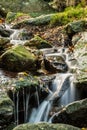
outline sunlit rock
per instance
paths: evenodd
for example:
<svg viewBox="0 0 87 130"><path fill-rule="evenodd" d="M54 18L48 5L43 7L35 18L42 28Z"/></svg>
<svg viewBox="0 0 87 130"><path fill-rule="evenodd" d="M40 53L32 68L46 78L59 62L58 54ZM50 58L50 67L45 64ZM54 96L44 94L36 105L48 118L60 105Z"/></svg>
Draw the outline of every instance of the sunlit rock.
<svg viewBox="0 0 87 130"><path fill-rule="evenodd" d="M61 124L50 124L46 123L32 124L27 124L29 123L20 125L13 129L14 130L21 130L19 129L24 130L28 130L26 129L31 130L38 130L40 129L43 130L41 129L46 130L50 130L48 129L53 130L79 130L81 129L73 126Z"/></svg>
<svg viewBox="0 0 87 130"><path fill-rule="evenodd" d="M18 46L15 46L12 48L8 50L2 55L1 56L0 58L2 63L1 64L2 67L8 70L15 71L19 71L30 70L30 71L38 69L37 68L37 58L33 53L29 52L26 48L21 45L16 45Z"/></svg>

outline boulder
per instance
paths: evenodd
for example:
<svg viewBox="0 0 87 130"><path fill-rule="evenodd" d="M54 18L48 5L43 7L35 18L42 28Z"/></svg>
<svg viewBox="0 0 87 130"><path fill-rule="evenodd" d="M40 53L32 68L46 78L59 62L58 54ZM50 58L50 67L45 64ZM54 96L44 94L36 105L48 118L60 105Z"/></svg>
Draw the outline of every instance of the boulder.
<svg viewBox="0 0 87 130"><path fill-rule="evenodd" d="M78 63L77 62L77 67L75 75L75 80L74 81L76 85L77 86L82 88L83 86L85 90L86 89L87 91L86 83L87 85L87 43L85 42L85 38L83 43L81 42L80 44L80 39L78 42L75 46L75 50L74 54L76 58Z"/></svg>
<svg viewBox="0 0 87 130"><path fill-rule="evenodd" d="M24 124L20 125L13 129L14 130L50 130L48 129L53 130L81 130L81 129L73 126L61 124L54 124L42 123L36 124L32 124L26 123L28 124Z"/></svg>
<svg viewBox="0 0 87 130"><path fill-rule="evenodd" d="M75 21L70 23L67 25L66 25L65 29L67 34L70 36L72 36L77 33L80 32L84 31L86 28L86 21L84 20L78 20L80 21Z"/></svg>
<svg viewBox="0 0 87 130"><path fill-rule="evenodd" d="M52 123L62 123L69 124L79 127L87 127L87 99L82 99L84 100L77 101L72 103L68 105L59 112L53 116L52 121Z"/></svg>
<svg viewBox="0 0 87 130"><path fill-rule="evenodd" d="M68 67L65 61L64 56L62 56L56 53L52 53L54 54L46 54L44 57L44 61L45 67L48 71L56 73L54 72L66 72L68 69Z"/></svg>
<svg viewBox="0 0 87 130"><path fill-rule="evenodd" d="M35 37L30 40L30 41L25 43L25 44L23 45L28 46L32 48L42 49L45 48L51 48L52 47L50 43L47 42L47 41L36 35Z"/></svg>
<svg viewBox="0 0 87 130"><path fill-rule="evenodd" d="M1 63L1 67L2 67L8 70L15 71L19 71L30 70L30 71L38 69L37 68L37 57L32 53L28 51L25 47L21 45L16 45L18 46L15 46L8 50L6 52L1 55L0 59Z"/></svg>
<svg viewBox="0 0 87 130"><path fill-rule="evenodd" d="M13 103L10 99L5 92L1 91L0 92L0 129L4 129L4 127L6 127L12 122L13 108Z"/></svg>
<svg viewBox="0 0 87 130"><path fill-rule="evenodd" d="M54 15L55 14L49 14L47 15L42 15L38 17L32 18L30 18L27 20L22 21L18 23L16 23L11 27L14 28L20 28L22 26L26 26L27 24L27 26L31 25L29 26L33 25L31 26L35 25L36 26L45 25L49 24L51 19Z"/></svg>

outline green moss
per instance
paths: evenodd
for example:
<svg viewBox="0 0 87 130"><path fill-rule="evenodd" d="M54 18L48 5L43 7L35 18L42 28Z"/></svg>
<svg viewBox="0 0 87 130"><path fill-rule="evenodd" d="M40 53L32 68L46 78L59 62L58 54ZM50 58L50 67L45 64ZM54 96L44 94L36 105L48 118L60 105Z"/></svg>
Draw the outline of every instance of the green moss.
<svg viewBox="0 0 87 130"><path fill-rule="evenodd" d="M19 79L15 81L14 86L15 84L14 88L15 90L19 90L19 89L27 87L27 88L36 87L40 84L39 83L37 79L37 78L32 77L30 76L26 76L28 77L20 78Z"/></svg>
<svg viewBox="0 0 87 130"><path fill-rule="evenodd" d="M56 25L54 24L59 25L64 25L68 23L74 21L72 20L77 20L82 19L87 17L87 8L86 10L87 7L84 8L80 7L76 6L78 7L70 7L66 8L64 12L54 14L51 19L50 24L51 25Z"/></svg>
<svg viewBox="0 0 87 130"><path fill-rule="evenodd" d="M36 65L37 57L32 53L28 51L25 47L21 45L18 45L8 50L3 54L2 54L0 58L1 58L2 66L3 67L7 69L7 70L16 71L32 70L34 69L35 70L36 69Z"/></svg>
<svg viewBox="0 0 87 130"><path fill-rule="evenodd" d="M20 12L16 13L12 12L8 12L7 16L6 17L6 22L9 23L10 23L16 20L16 23L19 19L20 21L22 16L23 17L25 18L26 17L30 17L29 14L25 14ZM24 20L23 18L22 20Z"/></svg>
<svg viewBox="0 0 87 130"><path fill-rule="evenodd" d="M47 41L36 35L35 36L35 37L30 40L30 41L25 43L25 46L33 47L39 49L47 48L51 48L52 47L50 43L47 42Z"/></svg>
<svg viewBox="0 0 87 130"><path fill-rule="evenodd" d="M52 124L44 123L32 124L26 123L28 124L24 124L20 125L13 129L14 130L79 130L81 129L73 126L62 124Z"/></svg>

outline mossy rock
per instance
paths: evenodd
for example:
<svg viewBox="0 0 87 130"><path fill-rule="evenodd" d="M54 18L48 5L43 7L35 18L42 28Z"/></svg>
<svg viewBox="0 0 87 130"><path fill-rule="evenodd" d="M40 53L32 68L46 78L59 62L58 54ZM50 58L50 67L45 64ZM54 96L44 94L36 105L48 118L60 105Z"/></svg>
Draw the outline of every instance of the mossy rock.
<svg viewBox="0 0 87 130"><path fill-rule="evenodd" d="M47 48L51 48L52 47L50 43L47 42L47 41L36 35L35 37L30 40L30 41L25 43L25 46L28 46L34 48L40 49Z"/></svg>
<svg viewBox="0 0 87 130"><path fill-rule="evenodd" d="M28 14L17 12L19 13L9 12L8 11L6 18L6 22L9 23L18 23L19 21L23 21L30 18L30 15Z"/></svg>
<svg viewBox="0 0 87 130"><path fill-rule="evenodd" d="M80 21L76 21L68 24L65 28L67 34L70 35L74 35L76 33L84 31L86 27L86 21L84 20L78 20Z"/></svg>
<svg viewBox="0 0 87 130"><path fill-rule="evenodd" d="M56 114L54 116L52 120L52 123L63 123L68 124L82 128L80 127L87 127L87 98L82 100L81 100L73 102L74 103L71 103L64 108Z"/></svg>
<svg viewBox="0 0 87 130"><path fill-rule="evenodd" d="M61 124L54 124L42 123L36 124L32 124L26 123L28 124L24 124L20 125L13 129L14 130L82 130L79 128L67 125Z"/></svg>
<svg viewBox="0 0 87 130"><path fill-rule="evenodd" d="M33 71L31 70L36 70L37 66L36 68L37 58L33 53L32 53L28 51L25 47L21 45L16 45L18 46L15 46L8 50L3 54L2 54L0 58L1 62L1 67L2 67L8 70L15 71L23 71L28 70Z"/></svg>
<svg viewBox="0 0 87 130"><path fill-rule="evenodd" d="M5 92L0 92L0 128L3 128L5 125L5 128L7 124L8 126L8 123L11 123L13 111L13 103L10 98L9 98Z"/></svg>

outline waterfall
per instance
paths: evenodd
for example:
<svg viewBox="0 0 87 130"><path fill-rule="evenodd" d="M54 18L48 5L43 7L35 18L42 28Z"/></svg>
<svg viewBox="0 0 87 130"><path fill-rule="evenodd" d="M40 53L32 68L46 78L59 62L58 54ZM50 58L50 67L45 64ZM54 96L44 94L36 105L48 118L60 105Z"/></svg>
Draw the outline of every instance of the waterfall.
<svg viewBox="0 0 87 130"><path fill-rule="evenodd" d="M54 91L53 93L49 93L49 94L45 100L40 104L38 108L32 110L32 112L30 116L29 121L31 123L37 123L42 121L46 121L44 122L48 121L48 119L49 113L53 103L53 100L57 97L58 97L62 87L64 83L64 81L65 83L68 76L69 78L70 74L61 74L57 76L56 77L56 78L53 83L52 87L53 86L54 89L54 86L55 88L55 92L54 90L53 88L53 91Z"/></svg>

